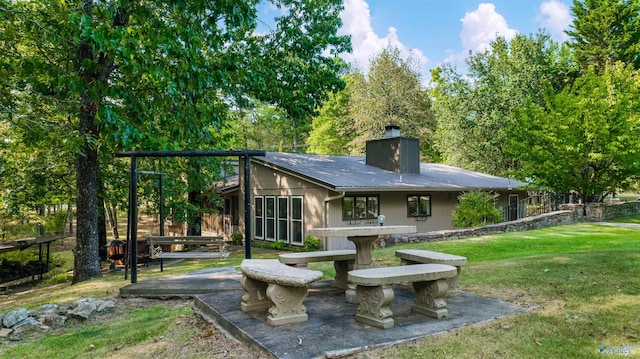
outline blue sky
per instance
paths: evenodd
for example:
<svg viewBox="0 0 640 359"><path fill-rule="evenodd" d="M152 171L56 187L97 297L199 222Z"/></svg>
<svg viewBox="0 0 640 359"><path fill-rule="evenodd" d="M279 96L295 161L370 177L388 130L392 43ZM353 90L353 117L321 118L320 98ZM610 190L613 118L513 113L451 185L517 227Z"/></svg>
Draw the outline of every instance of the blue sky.
<svg viewBox="0 0 640 359"><path fill-rule="evenodd" d="M361 68L367 68L370 58L389 45L398 47L405 58L411 56L418 62L424 76L428 75L428 70L440 65L446 61L462 66L469 50L476 51L483 50L498 34L511 39L516 33L527 34L535 34L540 29L544 29L558 42L568 39L564 33L572 21L572 0L498 0L486 1L464 0L345 0L341 16L343 23L340 33L352 35L353 53L341 56L349 62Z"/></svg>

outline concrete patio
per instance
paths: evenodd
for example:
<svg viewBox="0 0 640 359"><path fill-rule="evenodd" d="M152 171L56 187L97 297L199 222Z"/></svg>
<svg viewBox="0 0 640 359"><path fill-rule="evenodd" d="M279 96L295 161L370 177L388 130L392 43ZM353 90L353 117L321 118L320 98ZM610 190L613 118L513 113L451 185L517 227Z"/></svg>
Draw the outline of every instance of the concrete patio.
<svg viewBox="0 0 640 359"><path fill-rule="evenodd" d="M241 273L232 267L225 267L194 272L184 275L144 279L121 288L121 296L163 297L189 296L194 297L194 308L197 313L248 345L260 348L278 358L334 358L370 348L400 343L507 316L532 309L490 298L481 297L464 292L460 297L447 299L449 318L439 320L412 313L410 309L415 295L410 287L394 286L394 299L391 306L396 324L391 329L379 329L355 322L356 304L345 303L344 292L331 287L331 281L316 282L310 287L308 296L304 301L309 318L307 322L279 327L272 327L266 324L267 311L247 313L240 311L241 298L244 293L240 283Z"/></svg>

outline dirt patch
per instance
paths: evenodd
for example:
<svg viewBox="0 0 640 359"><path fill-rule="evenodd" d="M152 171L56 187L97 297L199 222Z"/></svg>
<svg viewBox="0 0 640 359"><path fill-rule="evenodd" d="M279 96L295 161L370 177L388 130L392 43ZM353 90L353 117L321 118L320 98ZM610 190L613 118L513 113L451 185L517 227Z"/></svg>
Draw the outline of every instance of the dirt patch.
<svg viewBox="0 0 640 359"><path fill-rule="evenodd" d="M192 358L196 357L217 358L272 358L272 356L248 346L218 330L214 325L195 314L180 318L160 337L132 347L117 349L109 358L155 358L159 357L176 358ZM173 299L163 300L139 298L117 298L116 307L109 320L117 320L132 309L156 306L160 305L168 308L177 309L191 306L193 302L191 299Z"/></svg>

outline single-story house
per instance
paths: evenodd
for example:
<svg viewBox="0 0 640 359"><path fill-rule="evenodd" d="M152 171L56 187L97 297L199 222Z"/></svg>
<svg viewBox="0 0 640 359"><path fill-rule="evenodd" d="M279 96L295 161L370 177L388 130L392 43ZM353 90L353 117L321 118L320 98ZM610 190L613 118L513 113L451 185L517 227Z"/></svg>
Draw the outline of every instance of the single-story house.
<svg viewBox="0 0 640 359"><path fill-rule="evenodd" d="M526 183L441 164L420 163L419 144L418 139L399 136L395 128L390 128L382 139L366 142L366 157L269 152L263 157L252 157L250 167L251 209L250 209L252 240L276 241L280 240L292 245L303 245L307 231L315 227L333 227L378 225L378 215L385 215L385 225L415 225L419 233L452 228L451 213L457 204L458 195L465 191L476 189L491 191L499 194L497 206L502 207L515 204L526 197L526 191L518 189ZM217 189L225 199L225 206L222 218L224 232L227 236L236 231L244 233L244 196L243 171L244 165L241 160L239 167L239 175L229 179ZM343 238L327 238L323 244L324 249L352 248L353 244ZM513 211L508 219L517 219L519 211Z"/></svg>

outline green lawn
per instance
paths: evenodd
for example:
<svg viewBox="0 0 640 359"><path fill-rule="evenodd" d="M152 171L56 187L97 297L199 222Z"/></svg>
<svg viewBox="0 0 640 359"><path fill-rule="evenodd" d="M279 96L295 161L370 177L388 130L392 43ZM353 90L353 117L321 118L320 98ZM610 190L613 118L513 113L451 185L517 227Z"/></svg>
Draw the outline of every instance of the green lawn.
<svg viewBox="0 0 640 359"><path fill-rule="evenodd" d="M397 248L418 248L462 255L468 257L468 265L463 268L460 280L462 290L536 308L531 311L419 340L355 354L354 358L574 358L601 357L600 348L630 346L631 354L624 357L640 357L640 230L585 224L577 224L520 233L509 233L444 242L411 244L375 250L373 255L376 265L397 265L400 260L393 255ZM97 357L108 355L109 351L100 351L95 339L95 332L125 331L135 323L146 323L123 339L128 346L147 346L150 337L169 330L165 324L190 313L188 309L169 311L157 308L135 310L130 321L108 323L101 326L75 328L64 336L46 335L35 343L0 349L0 357L64 358L73 357L68 350L70 340L81 349L95 343ZM119 274L76 285L60 284L27 294L5 297L0 305L0 312L20 306L32 307L47 302L68 302L87 295L99 298L117 295L118 288L126 283ZM225 260L189 260L166 268L163 274L155 269L139 271L139 278L182 273L206 267L236 265L242 260L243 252L235 252ZM313 263L310 267L324 271L327 278L333 275L332 263ZM108 348L116 344L104 343Z"/></svg>

